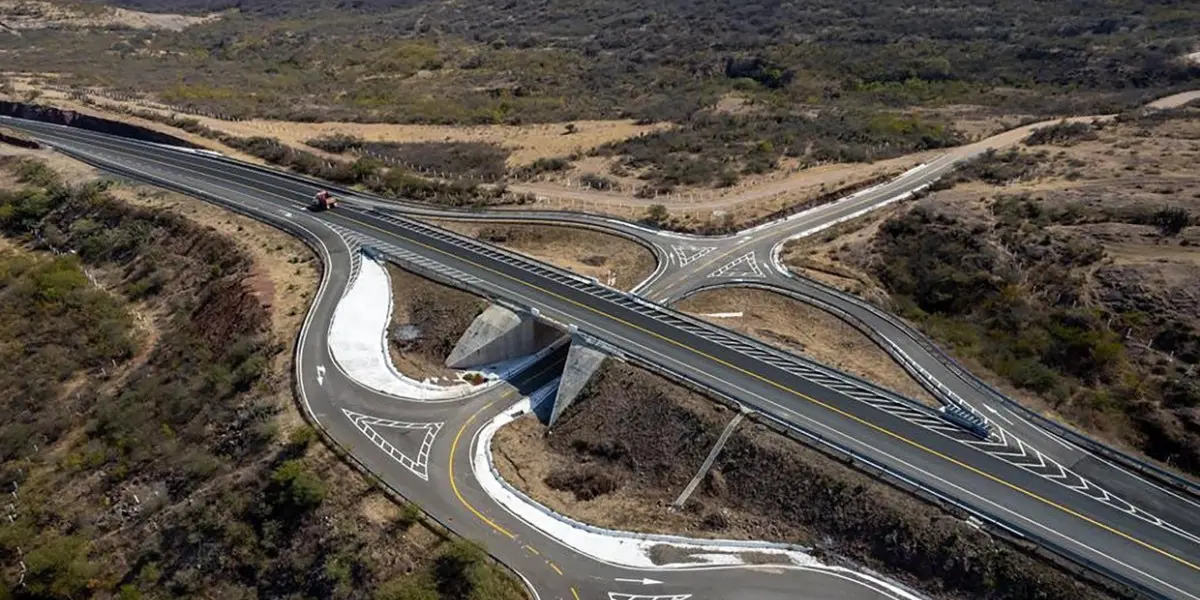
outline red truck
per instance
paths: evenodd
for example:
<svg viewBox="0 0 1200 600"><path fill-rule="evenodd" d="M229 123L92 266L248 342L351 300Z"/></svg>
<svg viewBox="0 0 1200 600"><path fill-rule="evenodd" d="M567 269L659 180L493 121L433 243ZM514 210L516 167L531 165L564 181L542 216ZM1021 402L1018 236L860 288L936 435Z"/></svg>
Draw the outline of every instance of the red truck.
<svg viewBox="0 0 1200 600"><path fill-rule="evenodd" d="M336 207L338 202L336 197L331 194L328 191L322 190L315 195L311 208L315 211L322 211L334 208Z"/></svg>

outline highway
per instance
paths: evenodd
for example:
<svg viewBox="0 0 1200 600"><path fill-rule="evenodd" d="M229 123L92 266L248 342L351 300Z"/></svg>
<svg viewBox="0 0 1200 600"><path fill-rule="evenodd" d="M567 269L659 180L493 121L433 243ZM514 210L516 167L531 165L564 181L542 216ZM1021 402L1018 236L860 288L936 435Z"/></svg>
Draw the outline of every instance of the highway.
<svg viewBox="0 0 1200 600"><path fill-rule="evenodd" d="M544 313L624 349L632 359L737 400L792 426L819 435L901 473L1067 555L1079 557L1162 597L1196 598L1200 547L1192 540L1013 465L913 421L895 415L800 376L783 363L766 360L757 343L707 331L662 308L599 287L567 279L531 261L514 260L483 245L351 202L331 213L311 216L301 210L314 188L294 178L189 153L52 126L8 122L76 156L124 174L220 202L237 202L253 207L254 215L307 238L341 238L320 225L333 225L441 264L474 279L484 294ZM377 407L360 405L363 390L337 391L330 377L313 393L304 385L315 418L335 436L352 421L329 416L334 407ZM605 571L584 558L565 556L552 572L577 564L583 578L570 588L584 594L595 592L595 573ZM473 539L487 540L503 533L479 519L456 519L451 528ZM529 574L542 553L519 559L515 553L498 553L499 558L538 584ZM338 259L330 241L325 241L326 285L339 290ZM316 350L297 361L298 376L303 382L327 354ZM748 595L762 574L736 578L738 597L771 597L768 588L760 596ZM727 575L725 586L698 585L705 575L689 574L685 585L716 595L729 588ZM446 414L446 422L479 423L496 403L475 418ZM313 323L328 320L318 299L309 318ZM455 505L446 498L433 498L434 506ZM301 343L301 349L320 347L319 335L313 343ZM358 428L345 437L361 440ZM452 443L447 464L455 464ZM408 412L395 418L413 419ZM430 502L414 498L428 509Z"/></svg>

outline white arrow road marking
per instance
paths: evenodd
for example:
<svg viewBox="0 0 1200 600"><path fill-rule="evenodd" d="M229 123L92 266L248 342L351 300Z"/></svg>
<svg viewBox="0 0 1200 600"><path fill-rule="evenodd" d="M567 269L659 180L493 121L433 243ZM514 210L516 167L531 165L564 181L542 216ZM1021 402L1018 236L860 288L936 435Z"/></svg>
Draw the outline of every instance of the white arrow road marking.
<svg viewBox="0 0 1200 600"><path fill-rule="evenodd" d="M319 385L323 385L324 376L325 372L325 367L322 365L317 365L317 380Z"/></svg>
<svg viewBox="0 0 1200 600"><path fill-rule="evenodd" d="M615 578L615 581L622 582L639 583L643 585L651 585L664 583L660 581L647 578L639 579L635 579Z"/></svg>

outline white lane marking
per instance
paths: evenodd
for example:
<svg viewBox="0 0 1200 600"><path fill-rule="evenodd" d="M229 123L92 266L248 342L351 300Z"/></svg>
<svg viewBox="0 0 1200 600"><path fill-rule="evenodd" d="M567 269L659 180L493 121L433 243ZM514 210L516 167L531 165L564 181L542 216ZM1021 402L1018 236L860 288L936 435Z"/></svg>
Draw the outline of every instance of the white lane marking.
<svg viewBox="0 0 1200 600"><path fill-rule="evenodd" d="M692 597L692 594L659 595L638 595L612 592L608 592L608 596L610 600L686 600Z"/></svg>
<svg viewBox="0 0 1200 600"><path fill-rule="evenodd" d="M986 403L982 403L983 408L995 415L1010 425L1015 425L1013 422Z"/></svg>
<svg viewBox="0 0 1200 600"><path fill-rule="evenodd" d="M867 451L885 457L894 465L900 465L909 473L917 473L952 490L956 490L958 496L962 498L972 498L979 503L991 506L998 512L1008 514L1011 520L1024 522L1052 537L1058 538L1085 551L1095 557L1101 558L1126 570L1193 600L1200 600L1200 596L1195 595L1057 530L1011 508L923 469L903 459L867 444L832 427L742 387L741 393L757 398L763 405L768 405L797 420L809 423L808 430L823 430L843 441L841 446L858 448L859 455ZM703 379L713 376L709 373L702 371L695 365L686 363L662 353L658 352L613 331L609 331L610 335L621 340L626 347L639 348L648 356L658 356L662 361L677 364L680 372L697 374ZM564 319L561 311L544 303L536 302L524 294L513 294L522 298L527 305L540 307L544 312L557 314ZM534 528L539 529L505 506L506 511ZM1132 542L1138 538L1117 536ZM561 544L566 545L561 540L548 536ZM1100 530L1105 533L1117 535L1110 531ZM472 441L473 446L477 438Z"/></svg>
<svg viewBox="0 0 1200 600"><path fill-rule="evenodd" d="M747 253L725 264L708 274L706 278L713 278L725 276L735 277L751 275L755 277L762 277L762 272L757 262L754 250ZM734 270L740 265L744 265L749 269L749 273L745 273L745 269Z"/></svg>
<svg viewBox="0 0 1200 600"><path fill-rule="evenodd" d="M325 373L325 369L324 365L318 365L316 369L317 371L317 378L318 384L323 386L324 377Z"/></svg>
<svg viewBox="0 0 1200 600"><path fill-rule="evenodd" d="M952 487L958 488L966 494L979 498L1003 511L1014 515L1038 527L1053 533L1058 536L1092 552L1097 555L1105 558L1130 570L1140 574L1146 577L1183 594L1190 598L1194 598L1200 600L1200 597L1188 593L1148 574L1097 550L1070 537L1053 530L1029 518L1011 511L1006 508L995 503L982 498L966 490L930 473L917 469L912 465L890 455L880 452L899 463L903 464L914 471L925 474L931 478L942 482ZM750 394L769 404L787 413L790 413L798 417L830 431L839 436L847 439L852 442L854 441L836 430L822 424L812 419L806 417L774 402L752 393ZM199 172L180 165L173 165L152 159L148 162L161 164L172 169L196 174L200 174ZM205 181L204 184L213 188L222 189L240 196L250 198L254 197L236 190L232 190L224 186ZM227 199L223 199L227 202L248 209L254 212L260 212L260 209L251 208L249 205ZM626 341L638 346L642 348L651 354L659 354L641 345L626 339ZM183 187L192 189L202 196L205 194L195 187L175 183ZM318 241L323 248L326 257L329 257L328 250L323 241L318 238ZM670 359L664 355L659 355L687 368L687 365L674 359ZM118 154L129 154L118 150L109 151ZM305 400L305 402L310 414L313 414L311 408ZM157 178L143 172L142 174L154 179ZM91 152L83 151L82 153L96 156ZM549 310L555 310L543 304L541 304ZM532 303L526 296L525 298L526 302ZM267 183L267 187L276 187ZM322 281L322 290L326 282ZM278 196L280 195L267 192L269 194ZM297 361L299 366L301 361ZM136 171L138 169L130 169ZM301 388L303 387L301 382Z"/></svg>
<svg viewBox="0 0 1200 600"><path fill-rule="evenodd" d="M615 578L614 581L621 582L639 583L643 585L651 585L660 584L664 582L648 578L637 579Z"/></svg>
<svg viewBox="0 0 1200 600"><path fill-rule="evenodd" d="M609 600L686 600L692 597L692 594L659 595L638 595L612 592L608 592Z"/></svg>
<svg viewBox="0 0 1200 600"><path fill-rule="evenodd" d="M433 442L443 426L443 422L431 422L419 423L398 421L369 416L343 408L342 411L352 424L374 444L402 466L423 480L428 481L428 459ZM375 430L375 427L402 430L424 430L424 436L416 458L412 458L398 449Z"/></svg>
<svg viewBox="0 0 1200 600"><path fill-rule="evenodd" d="M676 245L671 247L679 263L679 267L683 267L701 258L717 249L715 246L682 246Z"/></svg>

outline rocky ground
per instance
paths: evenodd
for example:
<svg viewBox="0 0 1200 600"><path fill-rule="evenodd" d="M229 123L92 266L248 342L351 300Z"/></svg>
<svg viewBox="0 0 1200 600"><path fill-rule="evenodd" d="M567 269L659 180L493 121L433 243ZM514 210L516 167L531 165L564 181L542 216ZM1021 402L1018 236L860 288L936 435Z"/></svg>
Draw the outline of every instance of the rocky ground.
<svg viewBox="0 0 1200 600"><path fill-rule="evenodd" d="M985 598L1101 598L1103 594L977 530L960 520L749 420L740 424L684 509L675 512L668 508L690 479L733 414L704 397L640 369L610 360L548 435L534 417L525 417L498 431L493 448L501 476L553 509L593 524L620 529L730 538L775 540L807 545L831 561L848 561L882 571L936 597Z"/></svg>
<svg viewBox="0 0 1200 600"><path fill-rule="evenodd" d="M485 301L471 294L439 284L413 273L389 264L387 268L393 291L393 310L388 333L390 353L394 364L401 373L418 380L428 377L454 377L454 372L444 366L444 362L455 344L471 323L488 306Z"/></svg>

